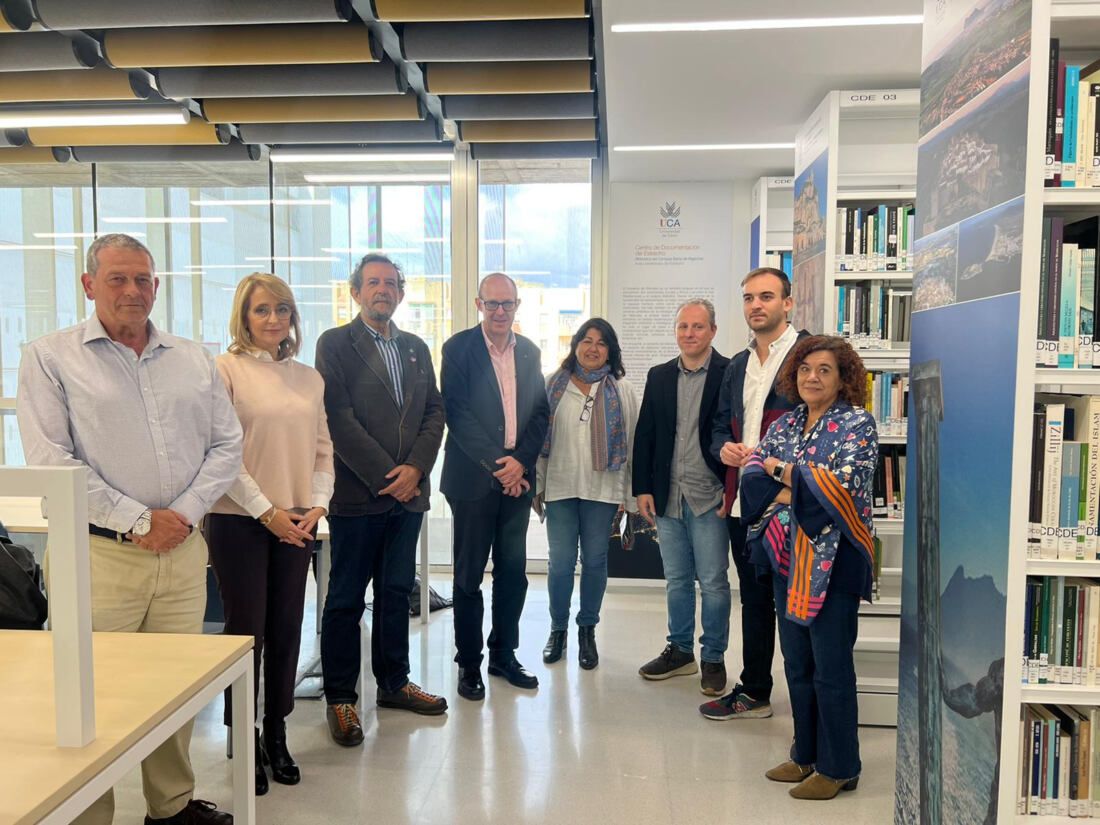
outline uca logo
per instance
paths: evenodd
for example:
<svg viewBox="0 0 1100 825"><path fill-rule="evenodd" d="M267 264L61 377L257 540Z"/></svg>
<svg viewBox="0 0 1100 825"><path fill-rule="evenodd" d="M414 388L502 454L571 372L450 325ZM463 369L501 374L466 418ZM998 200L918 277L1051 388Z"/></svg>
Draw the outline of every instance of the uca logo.
<svg viewBox="0 0 1100 825"><path fill-rule="evenodd" d="M661 207L659 207L659 226L664 229L676 228L680 228L680 222L679 218L681 209L674 200L673 202L667 202Z"/></svg>

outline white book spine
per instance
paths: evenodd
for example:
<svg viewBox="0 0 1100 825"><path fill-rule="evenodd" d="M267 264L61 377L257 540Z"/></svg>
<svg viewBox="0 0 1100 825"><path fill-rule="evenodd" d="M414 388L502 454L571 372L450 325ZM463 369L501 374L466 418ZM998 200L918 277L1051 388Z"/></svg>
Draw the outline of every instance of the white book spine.
<svg viewBox="0 0 1100 825"><path fill-rule="evenodd" d="M1100 633L1100 586L1093 585L1088 588L1088 616L1086 628L1086 646L1085 653L1087 677L1087 684L1094 687L1097 683L1097 644Z"/></svg>
<svg viewBox="0 0 1100 825"><path fill-rule="evenodd" d="M1058 559L1058 534L1063 428L1065 405L1058 403L1046 404L1046 431L1044 441L1044 464L1043 515L1040 557L1044 559Z"/></svg>

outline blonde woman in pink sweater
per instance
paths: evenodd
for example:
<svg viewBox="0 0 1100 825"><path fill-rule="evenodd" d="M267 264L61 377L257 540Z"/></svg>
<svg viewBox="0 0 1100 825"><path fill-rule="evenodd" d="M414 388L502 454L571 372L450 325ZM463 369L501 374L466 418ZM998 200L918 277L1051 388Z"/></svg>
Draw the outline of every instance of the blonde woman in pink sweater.
<svg viewBox="0 0 1100 825"><path fill-rule="evenodd" d="M300 641L305 589L317 523L326 514L334 483L333 449L323 404L324 382L318 371L295 360L301 341L300 321L292 290L273 274L253 273L238 283L230 322L231 346L215 361L242 425L244 436L243 465L238 479L205 520L205 532L226 616L225 633L254 636L257 697L262 656L265 689L263 735L256 731L256 794L261 795L269 789L264 764L268 764L275 781L292 786L300 781L300 771L287 749L285 719L293 708L293 694Z"/></svg>

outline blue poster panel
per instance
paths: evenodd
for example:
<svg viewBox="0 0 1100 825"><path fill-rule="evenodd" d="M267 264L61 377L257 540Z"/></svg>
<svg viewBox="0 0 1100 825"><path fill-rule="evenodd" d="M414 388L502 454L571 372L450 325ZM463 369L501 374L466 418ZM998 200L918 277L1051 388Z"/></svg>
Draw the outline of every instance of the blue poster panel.
<svg viewBox="0 0 1100 825"><path fill-rule="evenodd" d="M896 824L995 823L1001 704L1003 692L1004 634L1013 421L1005 412L1014 406L1019 292L914 314L912 322L911 393L906 492L907 527L904 542L898 720Z"/></svg>
<svg viewBox="0 0 1100 825"><path fill-rule="evenodd" d="M758 215L750 224L750 268L755 268L760 265L761 257L760 258L761 248L760 227L761 219Z"/></svg>
<svg viewBox="0 0 1100 825"><path fill-rule="evenodd" d="M793 265L792 283L794 302L792 321L796 328L821 333L822 320L824 316L826 219L828 176L828 152L824 151L796 177L794 188L793 231L794 246L792 255Z"/></svg>
<svg viewBox="0 0 1100 825"><path fill-rule="evenodd" d="M918 159L905 530L903 560L895 825L996 823L1003 688L1005 602L1020 301L1021 256L1030 62L1030 0L926 0Z"/></svg>

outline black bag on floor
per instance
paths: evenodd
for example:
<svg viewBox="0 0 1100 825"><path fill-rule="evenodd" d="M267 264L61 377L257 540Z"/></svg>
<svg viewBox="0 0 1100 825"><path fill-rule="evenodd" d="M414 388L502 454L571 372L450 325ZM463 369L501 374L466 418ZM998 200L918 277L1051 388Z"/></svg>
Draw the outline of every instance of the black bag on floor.
<svg viewBox="0 0 1100 825"><path fill-rule="evenodd" d="M0 538L0 629L15 630L41 629L47 617L47 601L41 586L41 569L30 550L12 542L3 534Z"/></svg>

